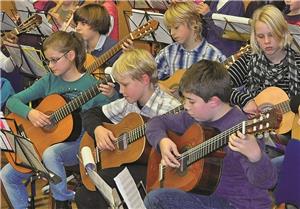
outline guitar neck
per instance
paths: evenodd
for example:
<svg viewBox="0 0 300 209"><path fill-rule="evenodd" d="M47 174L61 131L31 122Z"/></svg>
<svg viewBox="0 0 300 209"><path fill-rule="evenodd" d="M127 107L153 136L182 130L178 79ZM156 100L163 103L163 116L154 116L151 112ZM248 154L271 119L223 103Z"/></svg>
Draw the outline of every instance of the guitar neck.
<svg viewBox="0 0 300 209"><path fill-rule="evenodd" d="M182 154L183 158L182 156L184 162L187 162L187 166L191 165L193 163L224 146L228 143L230 135L237 132L238 131L244 130L247 125L247 121L244 121L240 123L225 131L220 134L219 134L208 140L207 140L200 144L190 149Z"/></svg>
<svg viewBox="0 0 300 209"><path fill-rule="evenodd" d="M74 99L69 102L57 110L50 115L50 120L54 123L56 123L63 119L68 115L79 108L84 104L97 95L101 92L98 88L98 85L100 84L96 84L85 91Z"/></svg>
<svg viewBox="0 0 300 209"><path fill-rule="evenodd" d="M93 72L100 67L109 59L115 54L122 49L122 45L129 37L130 39L130 34L124 37L120 42L115 45L109 50L104 53L104 54L97 58L95 60L91 65L87 67L87 72L91 73Z"/></svg>
<svg viewBox="0 0 300 209"><path fill-rule="evenodd" d="M145 135L146 124L144 124L134 129L129 132L128 131L128 136L127 140L128 144L130 144L134 142ZM164 114L168 114L172 113L174 114L179 112L184 109L183 106L184 105L181 105L177 107L166 113ZM122 141L122 137L123 137L122 135L120 136L118 141Z"/></svg>
<svg viewBox="0 0 300 209"><path fill-rule="evenodd" d="M134 129L129 132L128 131L128 136L127 140L128 144L130 144L134 142L145 135L146 124L142 125ZM118 138L122 138L122 134L121 136Z"/></svg>
<svg viewBox="0 0 300 209"><path fill-rule="evenodd" d="M275 105L274 104L274 108L276 108L280 110L281 110L281 111L283 114L291 111L290 105L289 104L290 100L286 100L286 101L279 103Z"/></svg>

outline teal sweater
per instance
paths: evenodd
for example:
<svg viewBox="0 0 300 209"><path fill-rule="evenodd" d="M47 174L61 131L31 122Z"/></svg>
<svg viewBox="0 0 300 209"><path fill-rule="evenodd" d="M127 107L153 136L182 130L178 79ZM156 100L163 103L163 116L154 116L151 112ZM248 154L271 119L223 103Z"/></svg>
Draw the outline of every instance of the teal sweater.
<svg viewBox="0 0 300 209"><path fill-rule="evenodd" d="M52 94L59 94L63 96L67 99L73 99L81 93L98 82L94 77L87 73L85 74L78 80L69 82L64 80L57 76L55 76L51 73L48 73L28 88L10 97L7 102L7 106L10 111L15 113L25 118L27 118L28 113L32 108L26 105L31 101L41 98L45 97ZM100 93L82 106L82 111L86 110L94 106L99 105L103 105L108 103L116 99L118 95L115 95L111 98L109 98Z"/></svg>

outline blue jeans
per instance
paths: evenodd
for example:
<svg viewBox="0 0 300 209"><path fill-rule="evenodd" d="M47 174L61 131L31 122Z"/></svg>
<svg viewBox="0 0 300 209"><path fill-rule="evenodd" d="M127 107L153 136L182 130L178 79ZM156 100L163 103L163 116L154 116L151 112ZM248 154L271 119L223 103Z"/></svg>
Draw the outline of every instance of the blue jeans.
<svg viewBox="0 0 300 209"><path fill-rule="evenodd" d="M75 141L71 142L59 143L51 146L44 151L43 156L43 162L47 169L53 172L60 177L62 181L55 185L50 182L50 189L54 198L54 199L62 201L69 200L73 200L75 196L75 192L67 189L66 175L64 166L70 166L78 164L77 154L79 150L80 143L82 135ZM26 174L16 171L10 164L6 164L0 172L0 176L9 198L12 204L15 209L25 209L28 205L28 194L23 182L33 174Z"/></svg>
<svg viewBox="0 0 300 209"><path fill-rule="evenodd" d="M201 195L193 193L190 193L175 189L158 189L148 193L144 201L145 205L147 209L187 209L185 208L192 209L236 209L228 201L222 198L213 195L209 196Z"/></svg>

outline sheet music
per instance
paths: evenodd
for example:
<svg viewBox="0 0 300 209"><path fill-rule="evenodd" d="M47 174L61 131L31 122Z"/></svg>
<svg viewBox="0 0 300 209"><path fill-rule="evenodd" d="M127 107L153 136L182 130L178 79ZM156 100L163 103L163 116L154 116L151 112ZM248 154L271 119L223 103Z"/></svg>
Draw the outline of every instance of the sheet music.
<svg viewBox="0 0 300 209"><path fill-rule="evenodd" d="M13 30L16 26L16 25L13 21L5 12L1 11L0 10L1 24L1 31L9 31Z"/></svg>
<svg viewBox="0 0 300 209"><path fill-rule="evenodd" d="M225 30L227 30L234 31L231 26L230 27L227 23L227 21L231 23L238 32L242 33L246 33L250 34L251 32L251 27L250 23L251 19L249 18L242 17L236 16L226 15L217 13L213 13L212 15L212 19L213 19L215 25Z"/></svg>
<svg viewBox="0 0 300 209"><path fill-rule="evenodd" d="M40 57L42 57L42 59L45 59L43 54L41 50L37 50L34 48L29 46L19 45L14 46L8 45L6 45L6 47L9 52L10 53L13 64L25 73L36 77L41 77L46 74L49 70L45 68L42 61ZM21 49L23 50L24 54L21 53ZM25 61L24 56L26 56L26 60ZM28 63L26 61L27 59Z"/></svg>
<svg viewBox="0 0 300 209"><path fill-rule="evenodd" d="M126 204L129 209L146 209L146 208L141 197L133 178L130 173L127 167L117 175L114 179L119 190Z"/></svg>
<svg viewBox="0 0 300 209"><path fill-rule="evenodd" d="M0 139L0 146L1 150L7 151L11 151L14 152L14 146L15 148L14 139L9 138L1 131L3 130L10 131L10 129L7 122L5 118L4 117L3 119L4 115L2 111L0 111Z"/></svg>
<svg viewBox="0 0 300 209"><path fill-rule="evenodd" d="M130 16L128 20L130 29L131 32L138 28L138 27L147 23L148 21L147 16L150 20L151 19L157 20L159 22L159 26L157 30L153 32L154 35L157 42L159 42L169 44L173 42L173 41L169 32L167 28L165 27L163 18L163 14L159 13L151 12L145 12L144 10L140 10L132 9L132 15ZM142 40L151 41L155 41L152 36L151 34L150 34L141 39Z"/></svg>
<svg viewBox="0 0 300 209"><path fill-rule="evenodd" d="M98 173L93 170L89 169L87 169L87 172L90 178L97 188L101 193L105 199L109 202L109 205L114 205L114 201L113 192L112 188L98 175Z"/></svg>

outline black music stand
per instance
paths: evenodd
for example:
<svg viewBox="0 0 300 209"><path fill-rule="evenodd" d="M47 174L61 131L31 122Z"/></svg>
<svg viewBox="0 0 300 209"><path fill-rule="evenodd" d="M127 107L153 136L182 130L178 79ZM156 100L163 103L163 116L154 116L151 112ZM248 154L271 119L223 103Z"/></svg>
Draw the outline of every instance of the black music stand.
<svg viewBox="0 0 300 209"><path fill-rule="evenodd" d="M124 15L127 20L126 22L130 32L134 31L136 29L141 26L145 24L150 20L153 19L158 21L159 22L159 26L157 30L156 31L151 33L151 35L146 36L140 40L169 44L173 42L173 41L168 29L165 27L163 18L163 14L159 13L152 12L148 12L143 10L140 10L132 9L132 11L124 11Z"/></svg>
<svg viewBox="0 0 300 209"><path fill-rule="evenodd" d="M246 41L250 40L251 28L251 27L250 23L251 19L243 17L227 15L217 13L213 13L211 17L214 22L214 24L222 29L223 29L223 33L222 37L227 39L241 41Z"/></svg>
<svg viewBox="0 0 300 209"><path fill-rule="evenodd" d="M29 46L19 45L6 45L6 47L9 53L12 60L12 62L17 70L18 68L20 72L28 77L35 78L33 79L41 77L50 71L47 65L46 64L42 62L46 59L45 58L41 50L38 50L34 48Z"/></svg>
<svg viewBox="0 0 300 209"><path fill-rule="evenodd" d="M48 179L51 183L56 184L61 182L61 178L51 171L46 168L42 163L38 154L36 151L35 145L30 141L31 140L24 135L24 131L16 123L13 119L5 118L0 118L1 122L7 124L6 120L12 120L18 133L14 133L6 128L0 130L5 137L3 139L1 136L1 140L7 141L1 144L9 144L11 149L10 148L9 152L14 152L15 156L13 160L16 165L26 168L31 169L37 176L42 177ZM1 147L1 151L7 151L6 147Z"/></svg>
<svg viewBox="0 0 300 209"><path fill-rule="evenodd" d="M8 31L9 31L13 30L16 26L15 22L4 12L2 11L0 11L1 25L1 32Z"/></svg>

